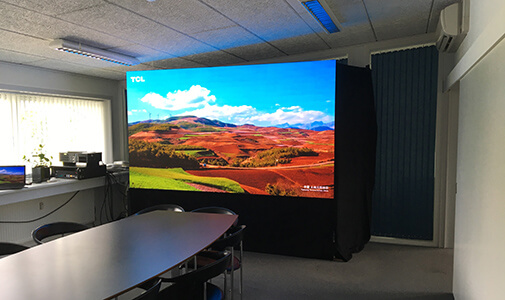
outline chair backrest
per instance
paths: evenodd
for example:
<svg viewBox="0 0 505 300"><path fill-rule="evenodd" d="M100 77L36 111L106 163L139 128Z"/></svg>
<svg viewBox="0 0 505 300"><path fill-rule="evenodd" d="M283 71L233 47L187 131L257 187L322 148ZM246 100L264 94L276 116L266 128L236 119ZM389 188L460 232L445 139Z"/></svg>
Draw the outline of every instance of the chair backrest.
<svg viewBox="0 0 505 300"><path fill-rule="evenodd" d="M183 285L196 285L204 283L208 280L220 275L226 270L230 263L231 259L231 252L227 251L220 252L208 253L214 261L202 267L179 276L165 279L163 280L165 281Z"/></svg>
<svg viewBox="0 0 505 300"><path fill-rule="evenodd" d="M222 214L235 215L237 214L233 211L227 208L221 207L211 206L213 207L206 207L198 208L191 211L193 212L212 213Z"/></svg>
<svg viewBox="0 0 505 300"><path fill-rule="evenodd" d="M132 300L156 300L159 292L162 280L159 278L154 278L139 287L146 290Z"/></svg>
<svg viewBox="0 0 505 300"><path fill-rule="evenodd" d="M0 256L10 255L24 250L28 249L29 247L17 244L5 242L0 242Z"/></svg>
<svg viewBox="0 0 505 300"><path fill-rule="evenodd" d="M236 227L225 236L222 237L215 241L209 248L222 251L229 247L234 247L239 245L239 244L243 239L244 234L244 230L246 227L246 225L243 225Z"/></svg>
<svg viewBox="0 0 505 300"><path fill-rule="evenodd" d="M174 204L161 204L159 205L151 206L141 210L134 214L134 215L138 215L153 211L160 210L165 210L177 212L185 212L185 211L181 206Z"/></svg>
<svg viewBox="0 0 505 300"><path fill-rule="evenodd" d="M77 232L90 228L87 226L82 224L71 222L54 222L56 223L51 223L40 226L32 231L32 237L34 241L38 244L42 244L44 239L54 236L68 234Z"/></svg>
<svg viewBox="0 0 505 300"><path fill-rule="evenodd" d="M211 206L213 207L205 207L199 208L192 210L192 212L203 213L213 213L220 214L235 215L237 214L233 211L227 208L221 207ZM237 219L232 226L237 226L238 222L238 217Z"/></svg>

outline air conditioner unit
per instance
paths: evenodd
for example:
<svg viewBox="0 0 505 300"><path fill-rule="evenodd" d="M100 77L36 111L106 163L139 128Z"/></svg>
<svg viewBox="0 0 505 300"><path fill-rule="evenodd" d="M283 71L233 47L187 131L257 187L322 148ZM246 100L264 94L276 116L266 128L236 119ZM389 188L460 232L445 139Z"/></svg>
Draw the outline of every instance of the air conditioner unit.
<svg viewBox="0 0 505 300"><path fill-rule="evenodd" d="M469 22L468 14L469 6L467 1L464 0L462 3L455 3L443 9L440 13L440 17L436 32L437 36L436 47L441 52L455 52L459 47L468 32L468 20Z"/></svg>

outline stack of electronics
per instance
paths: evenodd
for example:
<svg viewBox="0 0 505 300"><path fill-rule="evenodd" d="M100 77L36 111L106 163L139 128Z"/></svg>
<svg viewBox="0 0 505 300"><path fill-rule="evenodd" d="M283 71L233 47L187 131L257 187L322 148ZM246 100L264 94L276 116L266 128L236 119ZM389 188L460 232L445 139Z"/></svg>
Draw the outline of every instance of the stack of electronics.
<svg viewBox="0 0 505 300"><path fill-rule="evenodd" d="M82 179L106 176L106 166L102 162L102 152L59 152L59 159L63 164L63 166L53 166L53 175L57 178L67 178Z"/></svg>

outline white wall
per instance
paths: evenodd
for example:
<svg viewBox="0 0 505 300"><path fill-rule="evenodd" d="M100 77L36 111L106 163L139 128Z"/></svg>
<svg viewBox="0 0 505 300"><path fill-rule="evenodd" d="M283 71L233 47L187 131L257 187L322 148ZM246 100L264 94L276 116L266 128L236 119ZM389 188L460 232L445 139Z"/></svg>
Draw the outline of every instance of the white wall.
<svg viewBox="0 0 505 300"><path fill-rule="evenodd" d="M0 89L48 93L110 99L112 128L109 134L113 150L109 162L127 159L125 142L126 138L126 113L123 94L125 85L117 81L39 68L0 62ZM39 221L23 224L0 224L0 240L32 245L30 232L38 225L55 221L72 221L87 224L98 221L100 206L104 197L104 188L96 188L82 191L71 201L56 213ZM0 202L0 221L14 221L34 219L49 212L69 199L74 193L65 193L60 195L31 200L14 204L4 205ZM3 199L0 192L0 201Z"/></svg>
<svg viewBox="0 0 505 300"><path fill-rule="evenodd" d="M82 75L64 72L9 63L0 62L0 89L58 94L65 95L90 97L106 99L110 100L111 106L111 116L112 130L109 134L112 147L112 152L108 159L107 163L119 160L125 160L124 139L125 128L126 128L123 90L119 81L93 77Z"/></svg>
<svg viewBox="0 0 505 300"><path fill-rule="evenodd" d="M505 299L505 260L503 256L505 249L505 41L502 40L469 71L460 81L457 178L453 291L456 299ZM486 26L500 18L504 22L503 16L496 14L505 8L505 2L498 0L472 0L471 4L470 21L470 32L456 56L463 60L468 50L479 45L472 44L480 37L489 33L490 28Z"/></svg>
<svg viewBox="0 0 505 300"><path fill-rule="evenodd" d="M100 199L105 195L102 187L97 189L90 189L79 192L69 203L53 214L38 221L26 223L2 223L0 227L0 241L7 241L31 246L35 245L31 237L32 230L41 225L52 222L67 221L85 224L91 224L95 223L95 203L94 199ZM5 205L0 206L0 221L4 222L9 221L21 221L32 220L40 217L55 209L70 199L74 194L74 192L49 197L45 197L13 204Z"/></svg>
<svg viewBox="0 0 505 300"><path fill-rule="evenodd" d="M458 51L457 55L458 59L462 57L468 50L473 44L476 39L485 31L491 20L498 18L503 18L502 14L502 10L504 6L503 0L461 0L464 1L468 1L470 5L470 28L466 38L462 43Z"/></svg>

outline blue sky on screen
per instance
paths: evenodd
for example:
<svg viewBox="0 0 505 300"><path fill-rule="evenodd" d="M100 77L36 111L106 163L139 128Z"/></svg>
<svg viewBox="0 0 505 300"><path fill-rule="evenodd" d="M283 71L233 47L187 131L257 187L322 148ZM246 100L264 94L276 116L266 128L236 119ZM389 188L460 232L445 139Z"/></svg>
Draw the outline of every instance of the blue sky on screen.
<svg viewBox="0 0 505 300"><path fill-rule="evenodd" d="M25 168L23 167L0 167L0 175L23 175L24 173Z"/></svg>
<svg viewBox="0 0 505 300"><path fill-rule="evenodd" d="M311 123L315 121L330 122L334 121L335 107L335 61L318 61L314 62L306 62L219 67L127 72L128 123L153 119L165 119L172 116L192 115L238 125L249 124L260 126L272 126L283 124Z"/></svg>

